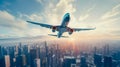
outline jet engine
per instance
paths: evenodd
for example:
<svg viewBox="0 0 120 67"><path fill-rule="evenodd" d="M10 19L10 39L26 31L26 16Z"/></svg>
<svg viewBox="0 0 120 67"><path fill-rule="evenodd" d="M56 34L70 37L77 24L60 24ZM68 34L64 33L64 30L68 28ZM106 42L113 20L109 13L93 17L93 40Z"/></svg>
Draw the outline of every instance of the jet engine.
<svg viewBox="0 0 120 67"><path fill-rule="evenodd" d="M70 36L73 32L73 29L68 28L70 29L68 31L68 32Z"/></svg>
<svg viewBox="0 0 120 67"><path fill-rule="evenodd" d="M52 28L52 32L55 32L57 28L58 27L54 26Z"/></svg>

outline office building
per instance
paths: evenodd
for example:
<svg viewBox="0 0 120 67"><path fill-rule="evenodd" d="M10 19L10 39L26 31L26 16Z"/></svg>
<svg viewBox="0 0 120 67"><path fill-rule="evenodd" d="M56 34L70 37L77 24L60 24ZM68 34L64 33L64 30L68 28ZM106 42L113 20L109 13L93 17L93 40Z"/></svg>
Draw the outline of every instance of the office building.
<svg viewBox="0 0 120 67"><path fill-rule="evenodd" d="M63 67L74 67L76 64L76 59L74 57L68 56L64 56L63 63Z"/></svg>

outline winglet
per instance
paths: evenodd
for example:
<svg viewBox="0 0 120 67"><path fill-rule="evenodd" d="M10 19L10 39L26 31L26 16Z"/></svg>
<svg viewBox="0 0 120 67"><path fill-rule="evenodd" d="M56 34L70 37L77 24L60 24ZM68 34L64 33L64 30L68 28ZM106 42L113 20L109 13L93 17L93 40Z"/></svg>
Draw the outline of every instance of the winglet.
<svg viewBox="0 0 120 67"><path fill-rule="evenodd" d="M25 21L30 23L32 21Z"/></svg>
<svg viewBox="0 0 120 67"><path fill-rule="evenodd" d="M96 29L96 27L92 28L95 29Z"/></svg>

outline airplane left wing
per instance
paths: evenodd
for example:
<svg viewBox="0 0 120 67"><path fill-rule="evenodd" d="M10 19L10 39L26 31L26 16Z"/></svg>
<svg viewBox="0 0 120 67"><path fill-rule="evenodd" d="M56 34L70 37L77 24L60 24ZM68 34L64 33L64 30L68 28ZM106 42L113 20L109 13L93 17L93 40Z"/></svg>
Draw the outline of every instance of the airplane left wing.
<svg viewBox="0 0 120 67"><path fill-rule="evenodd" d="M42 26L43 27L50 28L54 27L52 25L39 23L30 21L26 21L29 23L30 23Z"/></svg>
<svg viewBox="0 0 120 67"><path fill-rule="evenodd" d="M82 31L93 30L97 28L71 28L75 31Z"/></svg>

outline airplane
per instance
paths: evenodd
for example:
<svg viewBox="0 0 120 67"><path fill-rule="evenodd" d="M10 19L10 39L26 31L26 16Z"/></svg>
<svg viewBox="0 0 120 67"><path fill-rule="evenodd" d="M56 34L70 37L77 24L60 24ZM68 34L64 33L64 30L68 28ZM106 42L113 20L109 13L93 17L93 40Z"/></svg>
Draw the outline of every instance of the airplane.
<svg viewBox="0 0 120 67"><path fill-rule="evenodd" d="M48 35L53 36L57 36L58 38L62 37L66 37L68 36L63 36L61 35L65 32L69 32L68 33L70 36L73 32L78 31L91 30L97 29L95 28L72 28L68 27L68 26L70 19L70 13L66 13L63 17L62 24L60 25L55 25L57 26L53 25L45 24L31 21L26 21L26 22L34 24L39 25L43 27L45 27L53 30L52 31L52 32L56 32L57 30L58 34L56 35L52 34L48 34Z"/></svg>

